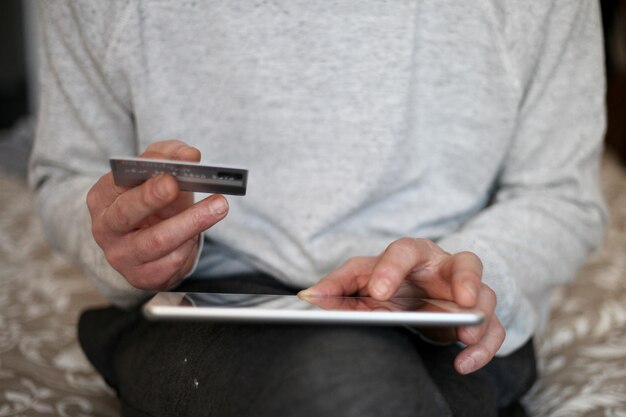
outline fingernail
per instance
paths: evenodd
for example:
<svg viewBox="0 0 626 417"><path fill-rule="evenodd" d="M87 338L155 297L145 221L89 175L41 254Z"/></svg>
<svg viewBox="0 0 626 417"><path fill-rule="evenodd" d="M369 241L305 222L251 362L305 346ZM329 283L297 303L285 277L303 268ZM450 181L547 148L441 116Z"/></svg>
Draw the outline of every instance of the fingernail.
<svg viewBox="0 0 626 417"><path fill-rule="evenodd" d="M313 292L309 290L311 289L306 289L299 291L297 294L298 297L303 297L305 298L310 296L314 294L311 293Z"/></svg>
<svg viewBox="0 0 626 417"><path fill-rule="evenodd" d="M459 363L459 367L461 374L467 374L471 373L475 371L483 366L486 359L485 354L481 351L476 351Z"/></svg>
<svg viewBox="0 0 626 417"><path fill-rule="evenodd" d="M460 362L459 365L459 369L462 375L468 374L472 372L475 366L475 364L474 360L470 357L468 357Z"/></svg>
<svg viewBox="0 0 626 417"><path fill-rule="evenodd" d="M214 214L219 216L223 215L227 212L228 208L228 204L225 198L221 197L220 197L213 199L210 203L209 207L213 213Z"/></svg>

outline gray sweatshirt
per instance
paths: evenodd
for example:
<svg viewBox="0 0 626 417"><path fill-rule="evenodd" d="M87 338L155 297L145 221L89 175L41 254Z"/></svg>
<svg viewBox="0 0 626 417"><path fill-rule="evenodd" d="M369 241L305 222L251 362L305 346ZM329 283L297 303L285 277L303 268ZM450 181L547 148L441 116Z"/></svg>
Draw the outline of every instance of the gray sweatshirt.
<svg viewBox="0 0 626 417"><path fill-rule="evenodd" d="M204 163L250 169L247 196L230 198L230 212L225 220L208 231L202 273L208 276L248 270L264 271L293 286L308 287L353 256L377 255L391 242L403 236L430 238L449 252L472 250L484 261L484 281L497 292L497 313L509 333L499 354L508 354L545 326L552 288L570 280L602 238L606 214L597 182L604 123L604 75L598 2L588 0L436 0L265 0L39 1L41 22L41 91L39 121L30 178L49 241L85 269L105 296L118 305L131 305L147 295L129 285L107 262L92 237L84 195L107 169L109 156L137 154L153 141L177 138L201 149Z"/></svg>

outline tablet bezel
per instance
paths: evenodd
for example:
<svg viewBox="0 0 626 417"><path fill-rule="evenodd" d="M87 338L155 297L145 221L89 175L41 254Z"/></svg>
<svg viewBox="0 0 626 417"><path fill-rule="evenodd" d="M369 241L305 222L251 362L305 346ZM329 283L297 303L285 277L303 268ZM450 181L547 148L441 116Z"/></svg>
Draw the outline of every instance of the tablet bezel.
<svg viewBox="0 0 626 417"><path fill-rule="evenodd" d="M250 296L250 294L195 293L179 292L159 292L143 306L143 313L149 320L208 321L258 323L338 324L345 325L370 325L434 327L451 327L480 325L484 320L484 314L477 310L458 307L452 302L441 300L418 300L445 311L369 311L347 310L324 310L311 304L304 309L267 307L197 306L192 305L187 294L205 294L233 296ZM279 297L289 301L303 300L295 295L268 295L275 298ZM186 298L189 305L181 305ZM341 297L343 298L358 299L358 297ZM268 294L257 294L261 297Z"/></svg>

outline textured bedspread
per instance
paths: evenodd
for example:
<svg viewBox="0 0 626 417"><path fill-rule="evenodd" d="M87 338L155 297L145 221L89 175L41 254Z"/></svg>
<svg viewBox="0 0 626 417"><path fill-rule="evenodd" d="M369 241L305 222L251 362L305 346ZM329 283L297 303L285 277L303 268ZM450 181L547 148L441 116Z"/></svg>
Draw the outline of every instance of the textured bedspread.
<svg viewBox="0 0 626 417"><path fill-rule="evenodd" d="M33 213L33 200L22 180L0 172L0 416L118 416L114 395L94 372L83 356L75 340L75 323L79 311L86 306L104 303L82 274L48 249L43 239L40 225ZM604 162L604 187L612 213L612 222L603 247L593 256L572 285L561 289L555 295L549 335L538 341L542 378L527 398L527 406L534 416L568 417L587 416L626 417L626 172L609 155Z"/></svg>

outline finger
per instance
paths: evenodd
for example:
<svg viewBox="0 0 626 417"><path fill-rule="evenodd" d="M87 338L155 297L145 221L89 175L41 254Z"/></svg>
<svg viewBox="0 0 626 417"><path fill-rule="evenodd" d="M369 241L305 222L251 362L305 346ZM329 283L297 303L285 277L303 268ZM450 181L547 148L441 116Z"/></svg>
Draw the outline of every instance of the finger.
<svg viewBox="0 0 626 417"><path fill-rule="evenodd" d="M139 157L145 158L168 159L172 159L179 151L190 146L188 144L182 141L173 139L174 140L167 140L154 142L149 145Z"/></svg>
<svg viewBox="0 0 626 417"><path fill-rule="evenodd" d="M467 345L473 345L480 342L480 341L484 336L487 330L490 318L494 316L496 304L496 297L494 292L486 285L482 284L477 303L475 307L484 314L487 319L482 324L475 326L471 326L461 327L457 329L458 340Z"/></svg>
<svg viewBox="0 0 626 417"><path fill-rule="evenodd" d="M143 220L172 203L176 199L180 192L176 180L172 177L168 175L160 175L150 179L141 185L131 189L120 195L118 197L103 214L102 220L106 228L116 233L125 233L134 230L141 224Z"/></svg>
<svg viewBox="0 0 626 417"><path fill-rule="evenodd" d="M200 162L201 158L201 151L194 147L188 146L187 147L179 148L176 153L172 157L172 159L177 160L192 162Z"/></svg>
<svg viewBox="0 0 626 417"><path fill-rule="evenodd" d="M201 155L199 149L189 146L184 142L177 140L169 140L154 143L148 146L145 152L140 155L141 157L159 159L176 159L194 162L200 161ZM116 200L118 196L125 192L128 188L116 186L113 179L112 173L109 172L100 178L88 193L87 198L87 205L91 213L95 213L108 207Z"/></svg>
<svg viewBox="0 0 626 417"><path fill-rule="evenodd" d="M481 285L481 281L483 269L483 265L478 256L470 252L460 252L449 258L449 274L452 290L453 300L462 307L472 307L477 303L479 290Z"/></svg>
<svg viewBox="0 0 626 417"><path fill-rule="evenodd" d="M335 296L352 295L357 293L366 286L370 273L375 262L375 258L365 257L355 257L350 259L339 268L332 272L315 285L300 292L298 295L302 297L323 296Z"/></svg>
<svg viewBox="0 0 626 417"><path fill-rule="evenodd" d="M208 229L225 217L228 210L228 204L225 198L218 194L209 197L195 204L184 211L151 227L139 230L132 236L134 251L134 257L140 264L153 261L165 256L189 239Z"/></svg>
<svg viewBox="0 0 626 417"><path fill-rule="evenodd" d="M161 152L153 150L147 150L140 155L140 158L155 159L162 159L183 161L190 162L199 162L201 158L201 152L196 148L184 145L177 148L171 149L171 152Z"/></svg>
<svg viewBox="0 0 626 417"><path fill-rule="evenodd" d="M109 207L121 194L127 190L126 188L116 186L114 183L112 173L109 172L101 177L88 192L86 200L89 211L93 214L99 213Z"/></svg>
<svg viewBox="0 0 626 417"><path fill-rule="evenodd" d="M455 369L461 374L467 374L475 371L481 368L491 361L502 344L506 334L502 325L495 315L489 322L483 338L479 343L468 347L461 351L455 359Z"/></svg>
<svg viewBox="0 0 626 417"><path fill-rule="evenodd" d="M409 238L404 238L395 241L387 247L387 248L379 258L372 272L368 286L369 292L372 297L383 300L389 299L396 291L409 274L428 263L434 253L430 245L426 241Z"/></svg>
<svg viewBox="0 0 626 417"><path fill-rule="evenodd" d="M189 162L199 162L201 158L201 153L197 148L191 147L179 141L174 141L175 144L161 153L157 153L152 150L144 152L144 157L156 159L164 159L179 160ZM181 192L180 198L155 213L159 218L169 218L193 204L193 192Z"/></svg>
<svg viewBox="0 0 626 417"><path fill-rule="evenodd" d="M137 288L148 290L165 290L172 287L190 271L193 266L197 254L198 244L198 239L195 237L188 240L176 249L165 256L157 260L136 266L127 278L130 283Z"/></svg>
<svg viewBox="0 0 626 417"><path fill-rule="evenodd" d="M335 296L301 296L299 297L311 304L319 307L325 310L370 310L365 308L359 298Z"/></svg>
<svg viewBox="0 0 626 417"><path fill-rule="evenodd" d="M194 162L199 162L201 158L201 152L196 148L188 145L184 142L177 140L168 140L151 143L140 156L144 158L180 160Z"/></svg>

